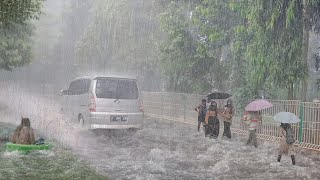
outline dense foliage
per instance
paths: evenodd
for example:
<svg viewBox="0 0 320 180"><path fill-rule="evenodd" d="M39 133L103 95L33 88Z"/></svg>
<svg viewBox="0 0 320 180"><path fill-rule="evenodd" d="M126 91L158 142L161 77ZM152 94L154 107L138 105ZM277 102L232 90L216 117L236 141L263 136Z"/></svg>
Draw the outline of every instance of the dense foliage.
<svg viewBox="0 0 320 180"><path fill-rule="evenodd" d="M41 5L43 0L2 0L0 3L0 25L7 25L13 23L20 23L18 24L25 23L27 20L32 19L38 19L40 14Z"/></svg>
<svg viewBox="0 0 320 180"><path fill-rule="evenodd" d="M215 0L202 0L195 3L184 1L177 1L167 2L167 9L160 18L166 19L160 23L169 37L164 41L165 45L159 48L166 50L161 52L167 62L170 62L170 68L164 68L170 73L171 78L173 73L188 71L192 65L207 59L205 68L201 69L203 73L195 78L200 82L204 80L210 83L201 89L208 91L212 89L226 90L230 87L239 102L240 106L246 103L249 99L258 98L262 95L272 98L283 97L283 92L287 92L287 98L293 99L301 87L301 82L307 78L308 72L307 60L308 46L308 33L312 31L319 32L319 18L320 0L305 1L299 0L275 0L271 1L255 0L227 0L223 1ZM225 87L218 85L221 79L230 86ZM208 73L215 77L211 82L207 81ZM222 63L221 59L225 58L231 63ZM227 52L222 53L223 47L229 47ZM194 92L202 92L195 88L189 88ZM191 13L193 15L191 24L188 17ZM175 81L173 86L180 86L179 81ZM200 86L193 82L190 86Z"/></svg>
<svg viewBox="0 0 320 180"><path fill-rule="evenodd" d="M8 24L5 26L0 26L0 69L11 70L15 67L21 66L26 64L30 62L32 57L31 54L32 43L31 37L33 29L31 24L24 24L10 23L12 24Z"/></svg>
<svg viewBox="0 0 320 180"><path fill-rule="evenodd" d="M31 53L32 41L31 37L33 30L33 28L29 21L29 20L38 18L41 11L41 6L42 0L6 0L0 2L0 69L3 69L11 71L13 68L21 66L26 64L30 62L32 57Z"/></svg>

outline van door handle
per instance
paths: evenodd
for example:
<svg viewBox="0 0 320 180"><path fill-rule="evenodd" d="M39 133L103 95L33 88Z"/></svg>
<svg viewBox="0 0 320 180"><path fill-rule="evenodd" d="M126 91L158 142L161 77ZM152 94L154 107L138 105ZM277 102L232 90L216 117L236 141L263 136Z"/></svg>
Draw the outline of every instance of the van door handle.
<svg viewBox="0 0 320 180"><path fill-rule="evenodd" d="M86 107L88 105L80 105L80 106L84 107L82 106Z"/></svg>
<svg viewBox="0 0 320 180"><path fill-rule="evenodd" d="M114 111L122 111L122 109L117 109Z"/></svg>

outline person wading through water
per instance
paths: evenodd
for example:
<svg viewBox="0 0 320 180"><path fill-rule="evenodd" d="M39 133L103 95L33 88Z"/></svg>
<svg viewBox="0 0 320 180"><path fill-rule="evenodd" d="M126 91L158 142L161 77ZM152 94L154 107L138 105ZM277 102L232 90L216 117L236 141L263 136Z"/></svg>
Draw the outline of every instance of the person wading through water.
<svg viewBox="0 0 320 180"><path fill-rule="evenodd" d="M226 105L224 110L222 114L219 115L222 116L224 120L224 127L223 138L224 136L230 139L231 137L231 129L230 129L232 121L233 113L233 108L232 101L230 98L227 102L227 105Z"/></svg>
<svg viewBox="0 0 320 180"><path fill-rule="evenodd" d="M206 104L206 99L202 99L201 104L194 109L198 112L198 133L200 130L201 123L204 123L205 118L207 109Z"/></svg>
<svg viewBox="0 0 320 180"><path fill-rule="evenodd" d="M212 101L205 118L205 123L208 127L208 131L210 135L210 137L214 137L212 138L217 139L219 135L219 132L220 124L219 120L217 116L218 115L217 104L215 101Z"/></svg>
<svg viewBox="0 0 320 180"><path fill-rule="evenodd" d="M282 155L289 155L291 156L292 164L295 165L295 153L293 144L295 143L295 140L293 131L289 123L281 123L279 131L280 135L279 153L277 160L279 162L280 162Z"/></svg>
<svg viewBox="0 0 320 180"><path fill-rule="evenodd" d="M250 145L253 141L253 143L256 149L258 146L256 135L256 131L258 127L258 125L261 120L261 116L259 112L245 112L245 114L243 118L243 120L247 123L249 132L249 137L247 142L246 145Z"/></svg>

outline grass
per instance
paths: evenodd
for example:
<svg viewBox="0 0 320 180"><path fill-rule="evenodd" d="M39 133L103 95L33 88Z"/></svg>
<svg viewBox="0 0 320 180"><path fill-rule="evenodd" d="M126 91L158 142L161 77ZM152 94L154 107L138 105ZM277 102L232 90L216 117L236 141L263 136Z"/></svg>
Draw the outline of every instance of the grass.
<svg viewBox="0 0 320 180"><path fill-rule="evenodd" d="M94 170L84 161L73 155L71 151L59 147L59 145L55 145L55 148L51 151L36 151L26 155L19 154L18 152L5 152L4 144L1 144L0 151L0 179L20 179L29 180L39 179L43 180L50 179L67 180L71 179L102 180L109 179L101 175L100 175ZM12 133L15 128L13 125L2 123L0 123L0 136L6 136Z"/></svg>

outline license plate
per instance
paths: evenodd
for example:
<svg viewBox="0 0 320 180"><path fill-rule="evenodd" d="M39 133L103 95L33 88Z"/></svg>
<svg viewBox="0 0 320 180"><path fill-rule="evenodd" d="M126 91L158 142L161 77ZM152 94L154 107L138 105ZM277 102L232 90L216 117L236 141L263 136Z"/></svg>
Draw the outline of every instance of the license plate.
<svg viewBox="0 0 320 180"><path fill-rule="evenodd" d="M127 116L111 116L111 121L127 121L128 120Z"/></svg>

